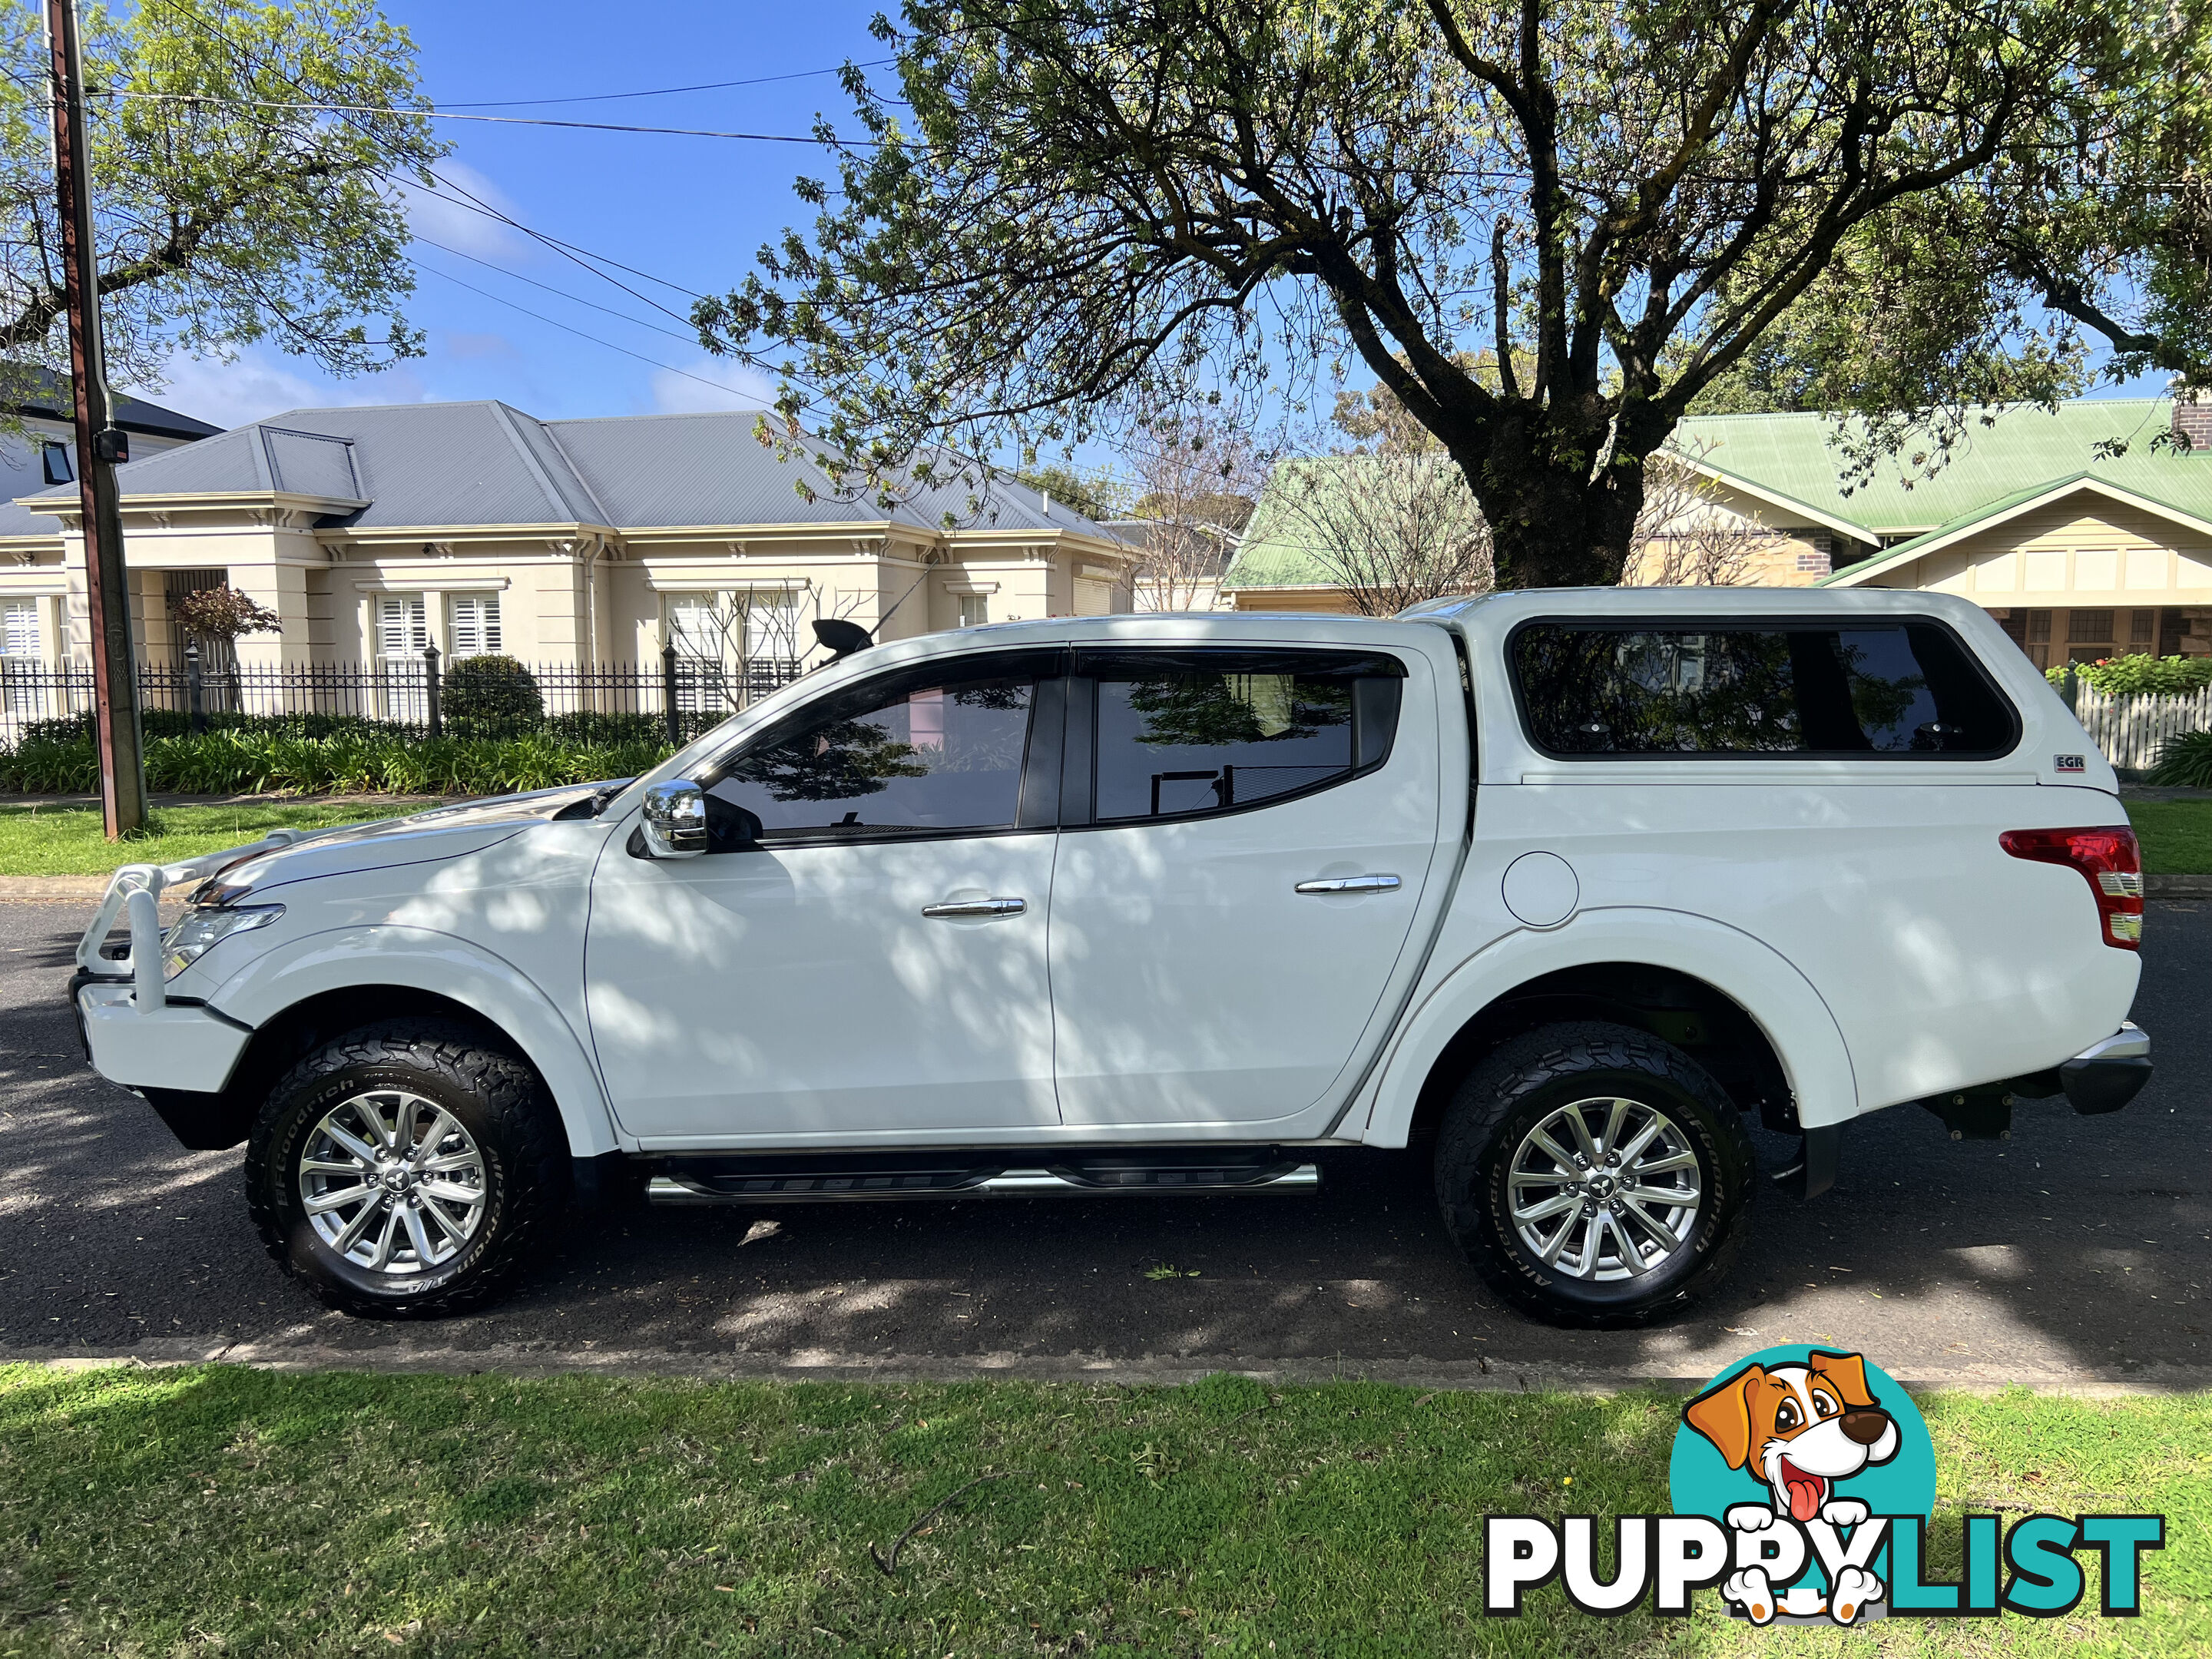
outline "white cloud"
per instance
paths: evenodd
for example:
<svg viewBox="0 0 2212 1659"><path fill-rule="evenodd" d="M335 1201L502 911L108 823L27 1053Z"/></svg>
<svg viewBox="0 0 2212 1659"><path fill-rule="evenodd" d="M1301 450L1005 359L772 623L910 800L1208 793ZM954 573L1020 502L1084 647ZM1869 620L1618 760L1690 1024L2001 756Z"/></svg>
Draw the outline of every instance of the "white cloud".
<svg viewBox="0 0 2212 1659"><path fill-rule="evenodd" d="M536 244L468 202L471 197L485 207L520 220L522 216L514 203L489 178L450 156L437 165L443 183L427 190L404 179L396 182L397 191L416 236L461 253L488 260L513 259L531 254Z"/></svg>
<svg viewBox="0 0 2212 1659"><path fill-rule="evenodd" d="M776 384L766 375L748 366L703 354L680 367L684 372L665 368L654 371L650 384L656 412L684 413L763 409L774 403Z"/></svg>
<svg viewBox="0 0 2212 1659"><path fill-rule="evenodd" d="M163 365L161 388L131 388L139 395L176 411L229 428L292 409L422 401L427 393L418 377L406 368L341 384L304 374L261 349L250 349L232 362L174 354Z"/></svg>

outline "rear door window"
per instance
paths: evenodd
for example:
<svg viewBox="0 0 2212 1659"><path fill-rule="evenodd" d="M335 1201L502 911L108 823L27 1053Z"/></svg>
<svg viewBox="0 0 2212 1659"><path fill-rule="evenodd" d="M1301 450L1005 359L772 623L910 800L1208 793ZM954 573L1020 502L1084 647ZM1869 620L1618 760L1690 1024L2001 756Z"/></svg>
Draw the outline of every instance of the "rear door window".
<svg viewBox="0 0 2212 1659"><path fill-rule="evenodd" d="M1765 623L1534 622L1516 631L1508 648L1530 737L1545 752L1561 757L1997 757L2017 744L2017 714L1967 648L1948 627L1932 621L1853 619L1844 623L1813 621Z"/></svg>
<svg viewBox="0 0 2212 1659"><path fill-rule="evenodd" d="M1101 823L1180 818L1255 806L1331 786L1382 763L1394 739L1405 669L1389 655L1314 650L1189 650L1082 651L1078 657L1077 685L1096 688L1095 817Z"/></svg>

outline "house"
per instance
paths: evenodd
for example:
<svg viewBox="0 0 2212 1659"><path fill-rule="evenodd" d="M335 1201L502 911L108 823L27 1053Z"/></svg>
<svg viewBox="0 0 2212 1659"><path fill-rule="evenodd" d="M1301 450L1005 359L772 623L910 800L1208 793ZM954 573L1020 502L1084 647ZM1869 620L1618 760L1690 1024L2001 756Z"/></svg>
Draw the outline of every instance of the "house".
<svg viewBox="0 0 2212 1659"><path fill-rule="evenodd" d="M978 623L1131 609L1132 550L1074 511L1028 487L995 480L979 501L958 482L922 490L893 506L839 499L830 478L805 460L781 460L754 438L751 411L547 422L489 401L295 410L126 464L118 473L136 638L149 666L173 666L184 647L169 609L184 591L227 582L277 615L279 629L237 641L238 665L262 670L417 659L431 645L448 659L494 651L549 666L653 662L671 642L690 655L797 656L812 648L809 620L844 616L888 639ZM75 493L33 489L0 511L0 603L37 605L41 650L50 661L88 658L82 546Z"/></svg>
<svg viewBox="0 0 2212 1659"><path fill-rule="evenodd" d="M34 551L19 545L15 538L41 521L14 504L18 497L72 483L78 476L73 408L68 380L44 368L16 367L0 371L16 396L4 411L21 422L21 435L0 439L0 565L24 566L39 562ZM0 659L57 661L63 641L59 606L67 585L58 568L25 578L11 570L0 574ZM112 422L127 434L133 457L146 458L216 434L222 428L140 398L119 395L111 398ZM59 522L49 517L42 523L58 533Z"/></svg>
<svg viewBox="0 0 2212 1659"><path fill-rule="evenodd" d="M1928 476L1911 478L1910 455L1880 464L1864 481L1854 481L1834 421L1821 413L1699 416L1681 423L1668 450L1699 485L1666 506L1630 578L1659 580L1671 554L1694 544L1717 550L1734 582L1782 586L1929 587L1966 595L1990 611L2040 667L2126 653L2212 654L2212 406L2154 398L2070 400L2051 410L2027 404L1978 411L1953 453ZM1293 538L1259 532L1269 520L1264 495L1255 530L1223 584L1240 609L1346 609L1346 599Z"/></svg>
<svg viewBox="0 0 2212 1659"><path fill-rule="evenodd" d="M1223 573L1235 557L1240 539L1237 531L1202 519L1127 518L1105 521L1100 527L1131 549L1139 561L1133 586L1133 609L1141 611L1208 611L1228 608L1219 587Z"/></svg>

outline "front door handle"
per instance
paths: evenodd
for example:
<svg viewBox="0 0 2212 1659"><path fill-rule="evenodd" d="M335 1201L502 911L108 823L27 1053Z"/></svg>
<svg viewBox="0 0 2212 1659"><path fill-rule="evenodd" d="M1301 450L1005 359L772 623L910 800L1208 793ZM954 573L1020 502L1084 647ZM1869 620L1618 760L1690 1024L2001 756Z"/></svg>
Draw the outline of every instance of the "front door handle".
<svg viewBox="0 0 2212 1659"><path fill-rule="evenodd" d="M1332 894L1390 891L1399 889L1402 883L1396 874L1376 873L1341 878L1309 880L1297 884L1294 890L1299 894Z"/></svg>
<svg viewBox="0 0 2212 1659"><path fill-rule="evenodd" d="M924 907L921 913L925 918L938 919L983 918L1023 915L1026 908L1025 900L1019 897L988 897L979 899L943 902Z"/></svg>

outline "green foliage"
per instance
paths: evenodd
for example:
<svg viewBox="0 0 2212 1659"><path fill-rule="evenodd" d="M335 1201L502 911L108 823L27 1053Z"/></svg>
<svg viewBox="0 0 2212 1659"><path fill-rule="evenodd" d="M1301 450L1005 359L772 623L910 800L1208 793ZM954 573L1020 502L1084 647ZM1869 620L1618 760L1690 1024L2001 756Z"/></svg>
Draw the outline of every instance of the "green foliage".
<svg viewBox="0 0 2212 1659"><path fill-rule="evenodd" d="M740 289L694 309L703 343L785 375L779 444L817 459L846 494L874 496L944 471L941 455L1084 442L1169 386L1194 381L1239 396L1285 390L1317 407L1331 369L1355 358L1444 446L1493 526L1503 586L1618 580L1642 499L1644 466L1699 394L1733 374L1784 316L1802 343L1743 370L1861 414L1850 449L1939 465L1990 397L2054 398L2079 380L2085 331L2158 362L2212 330L2212 194L2197 185L2211 107L2205 0L2125 9L2081 0L1571 1L1547 6L1179 0L1148 8L1000 0L910 0L876 33L896 54L897 89L852 75L858 130L830 179L799 182L817 221L769 250Z"/></svg>
<svg viewBox="0 0 2212 1659"><path fill-rule="evenodd" d="M632 737L608 742L574 742L547 731L505 738L424 738L367 730L346 730L313 738L284 731L234 729L191 737L149 738L145 755L148 787L156 793L238 794L377 793L456 795L497 794L638 775L672 752L664 738ZM89 793L98 789L97 757L90 738L40 735L0 754L0 790L32 793Z"/></svg>
<svg viewBox="0 0 2212 1659"><path fill-rule="evenodd" d="M1070 466L1054 463L1016 475L1019 483L1038 490L1097 523L1123 516L1127 505L1127 489L1111 477L1080 474Z"/></svg>
<svg viewBox="0 0 2212 1659"><path fill-rule="evenodd" d="M2087 664L2057 665L2045 672L2047 681L2063 689L2069 666L2081 682L2105 694L2168 696L2192 693L2212 684L2212 657L2157 657L2145 653L2101 659Z"/></svg>
<svg viewBox="0 0 2212 1659"><path fill-rule="evenodd" d="M2171 737L2161 745L2146 780L2153 785L2212 788L2212 731L2199 731Z"/></svg>
<svg viewBox="0 0 2212 1659"><path fill-rule="evenodd" d="M543 697L536 678L521 662L508 655L488 654L460 659L442 671L442 714L447 720L464 727L471 722L539 722L544 715Z"/></svg>
<svg viewBox="0 0 2212 1659"><path fill-rule="evenodd" d="M413 285L405 204L394 183L429 183L428 167L447 150L422 114L412 40L368 0L298 0L271 6L233 0L167 0L85 13L86 78L95 95L89 121L102 312L110 379L155 388L172 349L221 356L265 337L334 374L370 370L421 352L421 337L398 313ZM67 374L45 103L48 64L38 6L10 0L0 10L0 356L16 368L7 392L20 397L39 367ZM343 115L314 114L301 104L347 106Z"/></svg>

